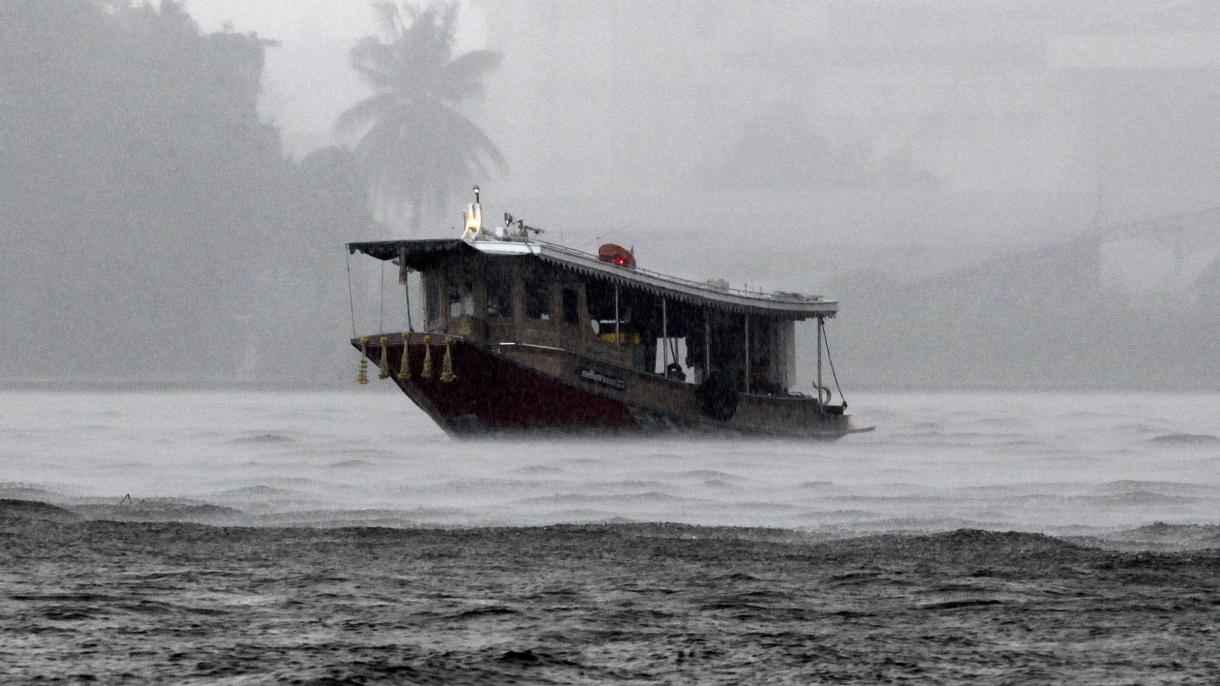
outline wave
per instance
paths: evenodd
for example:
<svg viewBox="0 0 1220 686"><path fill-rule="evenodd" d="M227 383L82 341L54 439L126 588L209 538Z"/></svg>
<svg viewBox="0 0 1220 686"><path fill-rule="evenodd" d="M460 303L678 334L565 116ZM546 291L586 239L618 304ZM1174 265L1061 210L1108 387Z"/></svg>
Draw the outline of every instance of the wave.
<svg viewBox="0 0 1220 686"><path fill-rule="evenodd" d="M743 518L737 513L754 513L752 519L801 528L769 529L770 534L860 540L860 536L895 536L911 545L912 537L927 536L934 547L962 542L960 536L973 536L968 544L994 547L998 531L1015 526L1008 513L1002 511L982 516L896 516L891 511L831 506L824 510L765 500L723 500L681 496L659 490L601 494L575 491L513 500L493 510L426 504L413 508L344 508L292 499L305 494L264 486L249 486L219 492L218 496L228 496L234 506L181 498L154 498L122 503L73 497L71 504L53 504L38 500L0 500L0 522L10 529L37 522L64 525L97 520L121 523L190 523L203 525L340 529L358 527L418 528L493 526L500 524L546 527L557 520L597 526L640 526L649 532L667 531L663 525L639 524L637 512L664 511L677 520L686 520L686 512L699 511L701 521L731 524ZM1022 545L1046 545L1048 540L1118 550L1169 550L1220 548L1220 524L1191 522L1160 523L1124 530L1057 528L1059 539L1029 538ZM1173 506L1216 496L1207 487L1169 482L1122 480L1101 485L1099 494L1037 495L998 500L1027 505L1126 507ZM731 538L741 537L746 530L693 524L683 530L689 535L724 534ZM292 500L291 511L276 511L263 506L269 498ZM1172 495L1176 488L1186 495ZM958 539L942 538L953 533Z"/></svg>
<svg viewBox="0 0 1220 686"><path fill-rule="evenodd" d="M281 433L268 432L264 433L257 433L235 438L228 440L232 444L251 444L255 445L278 444L284 444L296 442L296 439Z"/></svg>
<svg viewBox="0 0 1220 686"><path fill-rule="evenodd" d="M569 458L555 461L551 464L559 465L580 466L595 465L599 464L599 460L589 457L582 458Z"/></svg>
<svg viewBox="0 0 1220 686"><path fill-rule="evenodd" d="M720 509L743 510L741 511L764 513L790 512L802 509L802 506L784 503L774 502L750 501L746 502L741 502L723 503Z"/></svg>
<svg viewBox="0 0 1220 686"><path fill-rule="evenodd" d="M511 473L527 475L557 475L569 473L568 471L561 468L550 465L532 465L521 467L510 470Z"/></svg>
<svg viewBox="0 0 1220 686"><path fill-rule="evenodd" d="M1080 496L1079 500L1100 504L1114 504L1127 506L1136 505L1142 506L1151 505L1160 505L1181 504L1195 502L1198 498L1188 495L1173 495L1145 490L1133 490L1104 495Z"/></svg>
<svg viewBox="0 0 1220 686"><path fill-rule="evenodd" d="M375 464L367 460L359 459L350 459L337 462L326 465L331 468L343 468L370 467Z"/></svg>
<svg viewBox="0 0 1220 686"><path fill-rule="evenodd" d="M966 599L932 602L920 604L916 607L921 610L933 610L938 611L962 609L969 609L981 607L987 607L1006 604L998 599L982 598L977 599Z"/></svg>
<svg viewBox="0 0 1220 686"><path fill-rule="evenodd" d="M475 619L485 617L490 617L521 614L518 610L512 608L504 605L490 605L464 609L450 615L449 618L454 619Z"/></svg>
<svg viewBox="0 0 1220 686"><path fill-rule="evenodd" d="M1220 535L1220 524L1172 524L1164 522L1154 522L1154 523L1125 531L1115 535L1155 535L1159 536L1188 534L1192 536L1202 534L1210 536Z"/></svg>
<svg viewBox="0 0 1220 686"><path fill-rule="evenodd" d="M620 524L633 524L642 521L626 517L613 511L588 508L574 508L553 511L547 514L562 518L566 522L578 525L601 524L611 525ZM550 525L543 522L542 526Z"/></svg>
<svg viewBox="0 0 1220 686"><path fill-rule="evenodd" d="M798 520L810 522L820 522L830 520L846 520L850 521L865 520L875 520L883 516L881 513L866 510L846 509L834 509L832 510L804 511L797 515Z"/></svg>
<svg viewBox="0 0 1220 686"><path fill-rule="evenodd" d="M77 521L82 519L81 515L60 507L36 500L10 499L0 499L0 522L9 521L32 521L65 522Z"/></svg>
<svg viewBox="0 0 1220 686"><path fill-rule="evenodd" d="M603 536L607 533L628 537L764 541L816 547L810 554L837 558L923 560L938 562L965 557L983 559L1052 558L1107 550L1164 552L1220 550L1220 524L1172 523L1161 522L1119 531L1057 536L1004 529L1004 523L973 523L960 518L922 519L896 518L852 522L815 529L796 529L639 522L611 511L590 507L590 496L572 494L532 500L552 505L578 506L563 511L574 523L505 526L502 521L471 525L474 513L459 508L423 507L413 509L315 510L257 515L208 504L173 501L138 502L133 505L84 505L66 508L36 501L0 500L0 522L11 534L29 526L91 526L90 536L127 540L132 534L124 527L162 527L146 530L151 539L188 545L217 540L214 527L244 527L253 532L290 528L308 538L310 529L361 532L379 530L389 537L404 535L444 536L459 531L479 532L480 536L511 536L526 532L556 540L568 537ZM654 505L693 500L656 493L591 498L612 504ZM868 512L826 512L801 514L800 519L834 519L834 515L869 516Z"/></svg>
<svg viewBox="0 0 1220 686"><path fill-rule="evenodd" d="M575 493L559 494L527 498L516 501L521 504L570 505L590 504L645 505L684 503L690 503L711 504L708 500L675 496L671 494L655 491L624 494L607 494L603 495Z"/></svg>
<svg viewBox="0 0 1220 686"><path fill-rule="evenodd" d="M0 499L7 499L21 501L50 501L62 499L60 494L36 485L16 482L0 484Z"/></svg>
<svg viewBox="0 0 1220 686"><path fill-rule="evenodd" d="M1081 550L1083 546L1045 534L1015 531L996 531L981 529L962 529L944 532L906 537L895 541L894 535L884 535L868 539L878 545L902 541L902 548L916 552L921 556L934 557L945 553L960 552L981 552L1011 556L1044 555L1054 555Z"/></svg>
<svg viewBox="0 0 1220 686"><path fill-rule="evenodd" d="M1192 503L1199 501L1199 496L1191 494L1187 495L1169 494L1148 490L1134 489L1098 494L1051 494L1039 493L997 497L995 501L1010 505L1054 507L1059 508L1067 507L1112 506L1116 505L1124 506L1175 505Z"/></svg>
<svg viewBox="0 0 1220 686"><path fill-rule="evenodd" d="M742 480L742 477L723 471L711 469L693 469L679 471L661 472L655 473L655 476L666 478L700 481L709 480L736 481Z"/></svg>
<svg viewBox="0 0 1220 686"><path fill-rule="evenodd" d="M196 501L158 498L134 500L123 504L86 504L73 506L71 510L89 519L95 519L128 522L181 522L204 523L232 523L244 517L246 513L234 508Z"/></svg>
<svg viewBox="0 0 1220 686"><path fill-rule="evenodd" d="M634 491L663 489L669 487L670 484L654 480L630 479L625 480L598 482L591 482L583 486L591 491L617 490L626 489Z"/></svg>
<svg viewBox="0 0 1220 686"><path fill-rule="evenodd" d="M991 427L1021 427L1029 425L1029 421L1023 417L1017 416L1007 416L1003 417L984 417L973 420L973 424Z"/></svg>
<svg viewBox="0 0 1220 686"><path fill-rule="evenodd" d="M240 579L246 576L244 572L236 570L217 568L177 567L120 572L119 576L123 579L146 582L180 578L225 578Z"/></svg>
<svg viewBox="0 0 1220 686"><path fill-rule="evenodd" d="M1003 441L999 444L1008 448L1025 448L1048 447L1047 443L1043 441L1031 438L1024 439L1014 439Z"/></svg>
<svg viewBox="0 0 1220 686"><path fill-rule="evenodd" d="M416 527L422 524L458 523L466 521L472 514L468 511L460 508L446 507L421 507L410 509L385 509L381 508L359 509L315 509L289 512L261 514L247 519L248 524L263 526L283 526L330 529L360 527Z"/></svg>
<svg viewBox="0 0 1220 686"><path fill-rule="evenodd" d="M1214 549L1220 549L1220 524L1175 524L1163 522L1154 523L1126 530L1073 537L1073 539L1088 545L1125 550L1163 550L1168 551Z"/></svg>
<svg viewBox="0 0 1220 686"><path fill-rule="evenodd" d="M1178 433L1161 434L1148 440L1150 442L1163 445L1192 446L1213 445L1220 443L1220 438L1212 434Z"/></svg>
<svg viewBox="0 0 1220 686"><path fill-rule="evenodd" d="M1166 430L1166 425L1162 423L1152 424L1153 423L1135 421L1137 422L1132 422L1118 423L1114 428L1119 431L1134 433L1149 433Z"/></svg>
<svg viewBox="0 0 1220 686"><path fill-rule="evenodd" d="M571 487L570 482L554 480L496 479L486 478L468 478L466 479L456 479L438 483L413 485L408 485L397 488L395 492L415 495L422 494L481 495L518 493L524 491L536 491L541 488L553 489L560 486Z"/></svg>
<svg viewBox="0 0 1220 686"><path fill-rule="evenodd" d="M935 495L921 495L912 494L908 495L827 495L821 500L843 503L882 503L890 505L897 504L924 504L944 502L943 496Z"/></svg>
<svg viewBox="0 0 1220 686"><path fill-rule="evenodd" d="M249 478L240 478L236 477L220 479L214 482L216 487L239 488L256 485L272 485L276 487L323 488L329 489L342 487L342 485L309 477L268 475L258 477L260 484L251 484Z"/></svg>
<svg viewBox="0 0 1220 686"><path fill-rule="evenodd" d="M1104 483L1095 487L1094 491L1098 493L1108 493L1153 492L1166 495L1185 496L1215 496L1220 495L1220 490L1217 486L1168 481L1128 480L1118 480Z"/></svg>
<svg viewBox="0 0 1220 686"><path fill-rule="evenodd" d="M828 488L833 488L836 484L831 481L815 480L817 481L805 481L797 484L794 488L801 490L824 490Z"/></svg>
<svg viewBox="0 0 1220 686"><path fill-rule="evenodd" d="M251 486L240 487L209 493L208 497L228 499L259 499L272 497L303 496L308 495L300 491L279 488L263 485L255 485Z"/></svg>
<svg viewBox="0 0 1220 686"><path fill-rule="evenodd" d="M863 532L875 532L876 536L891 533L898 535L923 535L932 532L945 532L959 530L975 530L996 531L1011 527L1011 523L1000 521L983 521L961 517L948 516L938 517L889 517L880 516L862 521L839 522L838 527L844 530L844 535L857 535Z"/></svg>

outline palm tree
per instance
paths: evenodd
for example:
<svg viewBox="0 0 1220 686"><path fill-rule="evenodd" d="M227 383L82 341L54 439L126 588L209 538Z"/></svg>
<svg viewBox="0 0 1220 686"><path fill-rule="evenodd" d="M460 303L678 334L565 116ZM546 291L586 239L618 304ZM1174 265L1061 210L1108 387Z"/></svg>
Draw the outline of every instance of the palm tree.
<svg viewBox="0 0 1220 686"><path fill-rule="evenodd" d="M463 101L483 93L483 80L499 63L501 54L487 50L474 50L453 58L457 5L452 3L421 8L405 3L381 2L374 4L381 34L364 37L351 52L350 62L362 80L374 90L374 94L342 113L335 127L342 133L361 134L354 152L365 168L372 203L387 216L401 217L410 206L413 232L419 235L425 215L434 216L446 206L454 190L474 183L488 172L484 161L492 161L500 170L506 166L503 157L485 133L458 110Z"/></svg>

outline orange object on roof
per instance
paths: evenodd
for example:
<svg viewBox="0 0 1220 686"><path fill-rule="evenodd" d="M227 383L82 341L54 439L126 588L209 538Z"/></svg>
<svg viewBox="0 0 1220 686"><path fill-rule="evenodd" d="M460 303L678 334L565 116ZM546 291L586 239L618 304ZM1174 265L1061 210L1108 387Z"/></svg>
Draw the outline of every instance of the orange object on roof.
<svg viewBox="0 0 1220 686"><path fill-rule="evenodd" d="M604 244L598 248L598 258L600 261L607 262L623 267L634 269L636 266L636 261L633 252L617 244Z"/></svg>

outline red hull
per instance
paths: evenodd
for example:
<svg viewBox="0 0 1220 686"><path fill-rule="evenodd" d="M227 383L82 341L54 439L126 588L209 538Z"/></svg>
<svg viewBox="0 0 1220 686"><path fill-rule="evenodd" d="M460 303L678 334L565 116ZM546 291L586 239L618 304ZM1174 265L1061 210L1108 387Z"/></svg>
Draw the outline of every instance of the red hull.
<svg viewBox="0 0 1220 686"><path fill-rule="evenodd" d="M399 378L403 345L398 335L390 338L386 351L390 378L449 435L462 436L496 433L557 432L604 433L677 430L701 432L758 433L780 434L785 432L748 429L730 426L702 417L690 417L636 405L563 380L454 337L446 347L444 335L432 335L430 344L424 344L422 334L412 334L408 343L410 378ZM806 434L822 437L836 437L866 428L852 426L846 417L827 417L823 430ZM367 350L372 370L381 359L380 337L371 337ZM442 378L447 347L455 377L451 379ZM431 365L423 364L429 347L431 351ZM430 365L430 374L423 373Z"/></svg>
<svg viewBox="0 0 1220 686"><path fill-rule="evenodd" d="M447 382L440 379L446 346L437 344L438 335L431 344L432 366L430 378L423 377L422 371L427 345L414 336L410 346L411 378L398 379L403 346L391 343L386 351L391 377L409 397L448 433L462 435L492 432L559 431L633 431L639 427L625 403L602 397L569 385L459 340L450 345L456 379ZM380 359L380 349L370 344L369 353L372 364Z"/></svg>

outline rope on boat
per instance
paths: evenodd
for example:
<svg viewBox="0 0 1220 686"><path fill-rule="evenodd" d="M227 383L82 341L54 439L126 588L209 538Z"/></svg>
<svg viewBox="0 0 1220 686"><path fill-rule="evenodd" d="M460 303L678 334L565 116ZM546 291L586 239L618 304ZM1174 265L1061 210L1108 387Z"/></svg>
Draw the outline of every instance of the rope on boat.
<svg viewBox="0 0 1220 686"><path fill-rule="evenodd" d="M827 358L834 382L844 406L842 407L847 408L847 402L843 394L837 378L829 346L828 336L825 333L824 322L820 321L819 325L823 328L823 334L822 338L826 350Z"/></svg>

